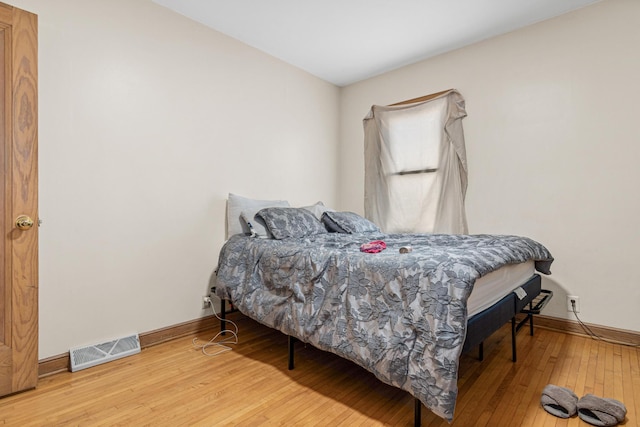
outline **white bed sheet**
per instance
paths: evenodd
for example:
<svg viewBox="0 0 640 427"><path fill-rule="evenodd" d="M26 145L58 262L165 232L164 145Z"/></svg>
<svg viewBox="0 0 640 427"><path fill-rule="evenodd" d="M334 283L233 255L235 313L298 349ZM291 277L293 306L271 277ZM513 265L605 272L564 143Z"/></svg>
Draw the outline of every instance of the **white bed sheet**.
<svg viewBox="0 0 640 427"><path fill-rule="evenodd" d="M475 282L473 290L467 302L468 318L484 310L497 302L530 279L535 271L534 261L529 261L523 263L507 265L480 278Z"/></svg>

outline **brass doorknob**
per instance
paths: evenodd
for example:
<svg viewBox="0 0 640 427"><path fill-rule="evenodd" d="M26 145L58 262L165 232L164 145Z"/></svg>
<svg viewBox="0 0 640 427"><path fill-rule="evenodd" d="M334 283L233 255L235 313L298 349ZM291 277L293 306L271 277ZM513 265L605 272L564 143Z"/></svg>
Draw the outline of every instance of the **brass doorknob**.
<svg viewBox="0 0 640 427"><path fill-rule="evenodd" d="M18 229L23 230L27 230L31 228L34 224L34 222L29 216L25 215L21 215L16 219L15 223Z"/></svg>

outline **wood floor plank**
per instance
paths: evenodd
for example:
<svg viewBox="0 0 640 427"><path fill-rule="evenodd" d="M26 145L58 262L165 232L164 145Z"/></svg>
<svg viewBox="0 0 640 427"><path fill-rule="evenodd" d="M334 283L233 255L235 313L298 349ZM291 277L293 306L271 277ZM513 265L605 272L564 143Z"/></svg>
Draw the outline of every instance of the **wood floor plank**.
<svg viewBox="0 0 640 427"><path fill-rule="evenodd" d="M527 352L519 351L520 355L515 370L515 374L509 383L505 385L505 389L509 391L501 399L501 411L493 411L491 419L489 421L489 425L506 425L513 420L518 407L522 402L522 398L526 391L527 375L527 370L533 365L532 353L528 344L532 341L530 335L525 335L518 340L520 349L530 349Z"/></svg>
<svg viewBox="0 0 640 427"><path fill-rule="evenodd" d="M540 353L534 365L530 366L530 372L534 375L530 377L527 389L524 394L522 403L519 407L516 415L517 419L522 419L522 426L531 426L542 425L545 415L539 411L539 399L540 393L546 384L550 383L549 379L556 360L560 345L557 340L564 339L563 335L554 340L553 337L543 331L540 335L540 339L545 345L541 347L542 353Z"/></svg>
<svg viewBox="0 0 640 427"><path fill-rule="evenodd" d="M331 354L300 343L296 344L296 370L287 370L287 338L279 333L237 314L236 320L240 328L240 342L229 352L209 358L192 345L192 337L185 337L144 349L140 354L74 373L65 372L40 379L37 389L0 399L0 424L10 426L73 425L84 426L150 425L164 426L413 426L413 397L406 392L382 383L372 374L352 363ZM566 420L554 417L543 410L539 404L541 389L550 383L571 388L579 397L589 392L598 393L621 400L628 408L627 426L640 425L640 358L637 349L539 328L533 337L521 331L518 337L518 362L510 361L510 326L506 325L485 342L485 361L479 362L475 351L460 358L459 392L454 421L449 424L423 407L421 424L426 427L509 426L580 426L585 424L576 417ZM196 335L203 343L215 334L214 330Z"/></svg>
<svg viewBox="0 0 640 427"><path fill-rule="evenodd" d="M640 420L640 351L637 349L627 347L623 347L623 378L629 378L629 381L622 381L624 392L624 402L628 410L627 417L628 420Z"/></svg>

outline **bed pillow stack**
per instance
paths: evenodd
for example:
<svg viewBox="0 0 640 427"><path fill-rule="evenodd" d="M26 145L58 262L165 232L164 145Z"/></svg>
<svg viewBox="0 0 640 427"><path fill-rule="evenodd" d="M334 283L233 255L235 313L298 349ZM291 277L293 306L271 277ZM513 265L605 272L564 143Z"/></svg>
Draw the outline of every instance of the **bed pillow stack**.
<svg viewBox="0 0 640 427"><path fill-rule="evenodd" d="M327 207L320 201L312 205L299 208L291 207L287 200L266 200L252 199L229 193L227 203L227 237L238 234L250 235L254 237L282 239L289 238L298 238L330 232L345 233L350 234L357 233L380 232L379 227L372 222L353 212L339 212Z"/></svg>

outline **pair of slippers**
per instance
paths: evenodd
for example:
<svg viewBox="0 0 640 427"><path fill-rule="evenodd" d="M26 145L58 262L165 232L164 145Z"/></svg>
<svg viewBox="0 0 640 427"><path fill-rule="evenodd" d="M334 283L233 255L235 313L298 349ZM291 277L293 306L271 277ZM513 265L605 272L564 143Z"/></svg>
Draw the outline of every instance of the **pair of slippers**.
<svg viewBox="0 0 640 427"><path fill-rule="evenodd" d="M614 399L598 397L592 394L588 394L579 399L574 392L566 388L550 384L543 389L541 400L542 407L548 412L553 415L562 418L569 418L577 414L583 421L596 426L614 426L624 421L626 416L626 408L622 402Z"/></svg>

